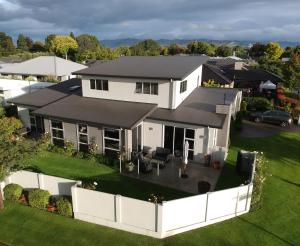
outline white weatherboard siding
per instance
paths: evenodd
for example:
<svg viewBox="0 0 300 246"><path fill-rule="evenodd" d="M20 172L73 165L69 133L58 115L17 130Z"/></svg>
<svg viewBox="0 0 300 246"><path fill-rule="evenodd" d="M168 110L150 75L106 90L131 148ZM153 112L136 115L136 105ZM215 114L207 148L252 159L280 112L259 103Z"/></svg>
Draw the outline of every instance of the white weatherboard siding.
<svg viewBox="0 0 300 246"><path fill-rule="evenodd" d="M202 73L202 65L201 65L184 79L182 81L187 81L187 90L185 91L186 92L180 93L180 85L181 81L177 81L173 81L173 97L174 97L172 105L172 109L174 109L178 107L192 92L193 90L201 85Z"/></svg>
<svg viewBox="0 0 300 246"><path fill-rule="evenodd" d="M82 88L83 96L86 97L105 99L113 100L126 101L158 104L158 107L165 108L170 108L170 81L164 80L154 80L134 78L135 79L119 78L115 78L93 77L82 77ZM139 93L135 93L136 87L136 82L149 82L158 83L158 95L151 95ZM108 86L109 90L107 91L98 90L90 89L90 79L103 79L108 80Z"/></svg>

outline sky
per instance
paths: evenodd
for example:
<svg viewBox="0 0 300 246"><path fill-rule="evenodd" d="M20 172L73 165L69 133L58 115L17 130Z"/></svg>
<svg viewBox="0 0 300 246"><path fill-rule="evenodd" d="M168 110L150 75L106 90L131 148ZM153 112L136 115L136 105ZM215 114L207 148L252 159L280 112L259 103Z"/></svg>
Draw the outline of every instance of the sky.
<svg viewBox="0 0 300 246"><path fill-rule="evenodd" d="M38 0L0 0L0 31L3 31L16 38L20 32L37 40L42 40L49 34L68 34L72 31L76 35L87 33L95 35L100 39L137 38L141 39L148 38L159 39L163 38L170 39L178 38L185 39L242 40L269 41L273 40L288 41L300 41L300 0L168 0Z"/></svg>

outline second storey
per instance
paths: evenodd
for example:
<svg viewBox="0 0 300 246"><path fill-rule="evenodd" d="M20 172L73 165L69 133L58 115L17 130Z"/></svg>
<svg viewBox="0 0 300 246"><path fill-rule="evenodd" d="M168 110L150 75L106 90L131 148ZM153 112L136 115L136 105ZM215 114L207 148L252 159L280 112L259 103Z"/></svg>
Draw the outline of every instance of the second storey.
<svg viewBox="0 0 300 246"><path fill-rule="evenodd" d="M82 75L82 93L83 97L135 102L157 104L159 108L176 109L195 89L201 85L202 71L202 64L206 61L206 57L122 57L116 60L104 62L86 69L76 72L76 74Z"/></svg>

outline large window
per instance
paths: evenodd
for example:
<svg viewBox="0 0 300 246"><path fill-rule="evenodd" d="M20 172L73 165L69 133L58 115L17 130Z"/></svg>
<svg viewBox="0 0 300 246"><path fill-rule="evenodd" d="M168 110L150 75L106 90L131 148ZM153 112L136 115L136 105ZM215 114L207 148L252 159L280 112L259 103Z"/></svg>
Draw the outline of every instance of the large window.
<svg viewBox="0 0 300 246"><path fill-rule="evenodd" d="M77 126L78 147L78 150L84 152L88 152L89 142L88 131L88 127L87 125L79 124Z"/></svg>
<svg viewBox="0 0 300 246"><path fill-rule="evenodd" d="M51 120L51 127L52 139L52 143L55 145L64 146L64 136L63 123L61 121Z"/></svg>
<svg viewBox="0 0 300 246"><path fill-rule="evenodd" d="M120 151L120 130L118 129L105 128L104 131L104 138L103 136L104 142L104 153L108 155L111 155L113 152L115 157L116 153Z"/></svg>
<svg viewBox="0 0 300 246"><path fill-rule="evenodd" d="M30 127L32 132L36 132L37 128L37 124L35 115L32 114L32 111L34 110L30 110L29 112L30 122Z"/></svg>
<svg viewBox="0 0 300 246"><path fill-rule="evenodd" d="M90 89L97 90L109 91L108 90L108 80L100 80L90 79Z"/></svg>
<svg viewBox="0 0 300 246"><path fill-rule="evenodd" d="M180 93L182 93L186 91L187 89L187 81L185 80L186 81L182 81L180 84Z"/></svg>
<svg viewBox="0 0 300 246"><path fill-rule="evenodd" d="M136 82L136 88L135 92L141 94L145 94L158 95L158 83L144 82Z"/></svg>

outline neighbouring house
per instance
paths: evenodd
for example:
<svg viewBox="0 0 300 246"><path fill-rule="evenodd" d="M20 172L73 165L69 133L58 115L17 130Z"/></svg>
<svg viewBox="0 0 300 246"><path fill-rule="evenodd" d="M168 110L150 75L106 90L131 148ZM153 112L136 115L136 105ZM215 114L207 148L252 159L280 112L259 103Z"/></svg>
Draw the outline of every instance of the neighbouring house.
<svg viewBox="0 0 300 246"><path fill-rule="evenodd" d="M53 83L44 82L30 81L18 80L4 79L0 79L0 105L6 106L7 105L7 101L11 99L27 93L31 93L49 86L53 85Z"/></svg>
<svg viewBox="0 0 300 246"><path fill-rule="evenodd" d="M129 159L132 151L145 150L149 152L155 151L157 147L162 147L177 155L182 155L184 143L189 141L189 159L195 162L203 162L205 155L215 152L221 152L225 155L228 149L230 125L231 119L240 110L241 92L236 89L220 88L201 88L203 69L203 65L209 59L205 56L136 57L132 56L99 63L88 68L74 72L75 75L80 75L81 79L72 79L33 93L16 98L10 101L24 110L27 114L27 118L23 116L24 123L31 129L51 133L52 144L63 145L66 140L73 142L77 150L86 151L91 143L96 143L98 153L114 155L122 151L126 152Z"/></svg>
<svg viewBox="0 0 300 246"><path fill-rule="evenodd" d="M25 79L32 76L35 80L42 81L48 81L50 77L59 81L63 81L75 77L72 73L78 70L86 68L86 66L84 65L54 56L42 56L25 61L19 63L15 63L0 65L0 75L8 77L16 77L19 79Z"/></svg>

